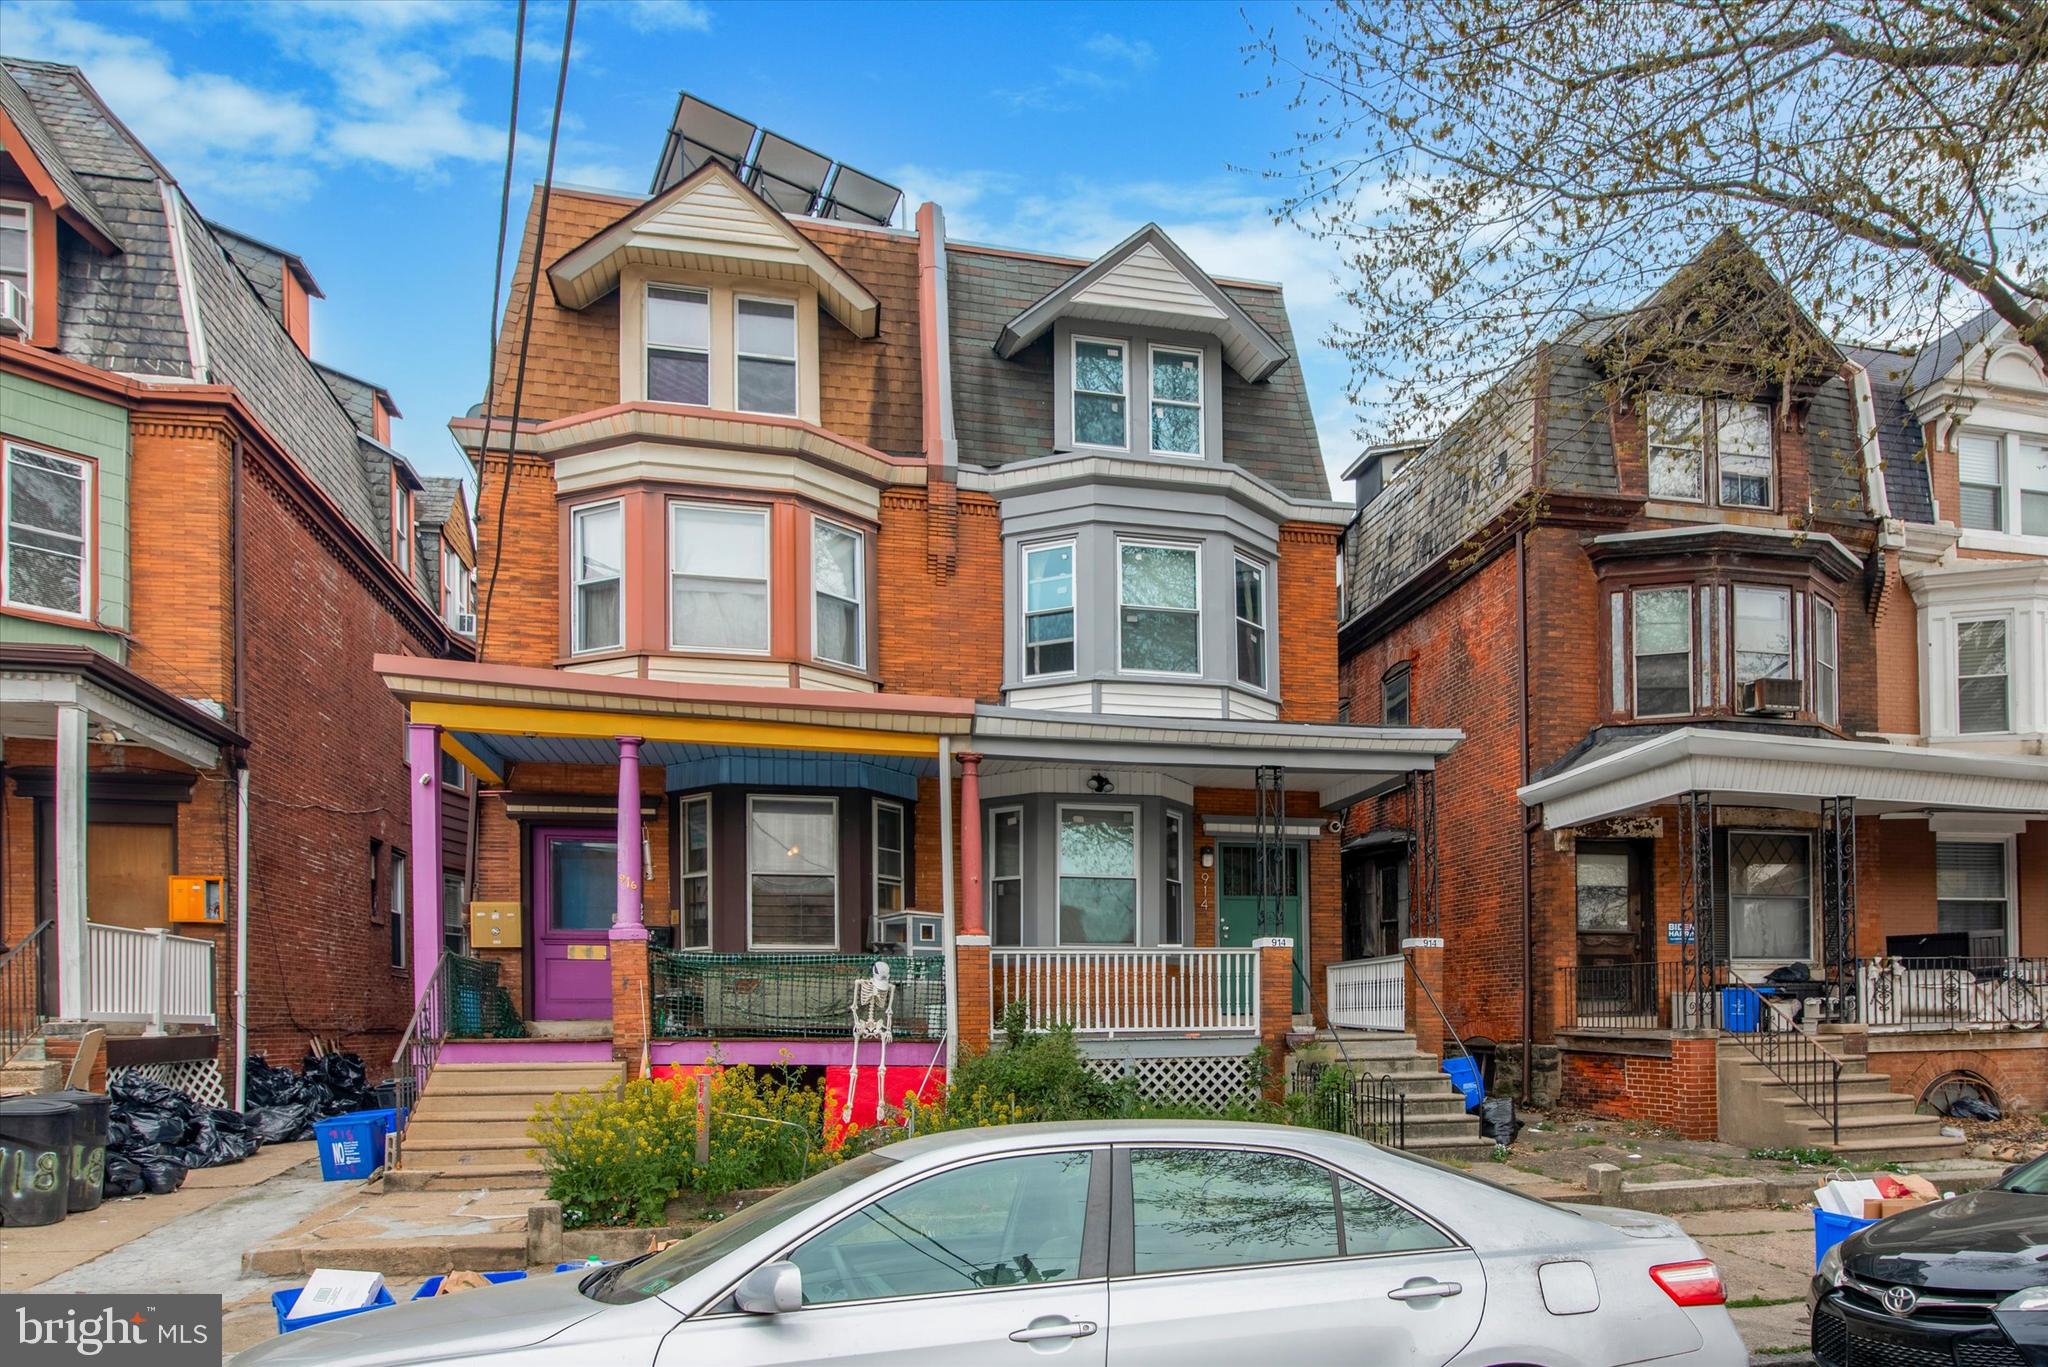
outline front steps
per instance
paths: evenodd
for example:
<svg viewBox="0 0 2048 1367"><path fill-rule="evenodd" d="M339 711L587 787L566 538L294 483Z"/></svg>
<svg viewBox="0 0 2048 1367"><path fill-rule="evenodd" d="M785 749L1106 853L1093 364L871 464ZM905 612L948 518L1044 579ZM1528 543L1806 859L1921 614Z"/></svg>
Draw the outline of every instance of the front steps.
<svg viewBox="0 0 2048 1367"><path fill-rule="evenodd" d="M1418 1052L1412 1033L1325 1030L1317 1032L1315 1043L1331 1062L1372 1077L1386 1077L1405 1098L1405 1150L1430 1158L1483 1159L1493 1155L1495 1143L1479 1135L1478 1116L1464 1110L1464 1098L1441 1068L1440 1059Z"/></svg>
<svg viewBox="0 0 2048 1367"><path fill-rule="evenodd" d="M0 1063L0 1097L48 1092L62 1089L69 1075L69 1065L63 1061L49 1058L41 1036L31 1037L11 1058Z"/></svg>
<svg viewBox="0 0 2048 1367"><path fill-rule="evenodd" d="M1941 1136L1943 1118L1918 1114L1913 1098L1891 1091L1889 1077L1868 1071L1860 1057L1844 1057L1839 1092L1839 1140L1825 1119L1751 1055L1739 1039L1723 1037L1718 1046L1720 1136L1726 1142L1750 1146L1828 1149L1856 1168L1892 1161L1922 1161L1962 1157L1967 1141Z"/></svg>
<svg viewBox="0 0 2048 1367"><path fill-rule="evenodd" d="M623 1082L623 1066L617 1063L542 1061L527 1062L447 1063L436 1065L411 1116L402 1143L398 1168L386 1175L386 1186L393 1190L437 1190L515 1186L544 1186L546 1179L526 1131L538 1106L560 1093L617 1090Z"/></svg>

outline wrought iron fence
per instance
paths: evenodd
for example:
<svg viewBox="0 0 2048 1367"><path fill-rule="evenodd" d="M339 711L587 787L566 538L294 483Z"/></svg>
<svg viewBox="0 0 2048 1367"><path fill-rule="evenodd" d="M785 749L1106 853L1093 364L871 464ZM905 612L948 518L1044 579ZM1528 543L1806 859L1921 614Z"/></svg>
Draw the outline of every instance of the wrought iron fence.
<svg viewBox="0 0 2048 1367"><path fill-rule="evenodd" d="M1696 966L1675 961L1568 965L1557 970L1562 1020L1568 1028L1603 1030L1687 1028L1693 1025L1693 1012L1674 1007L1693 990L1698 973Z"/></svg>
<svg viewBox="0 0 2048 1367"><path fill-rule="evenodd" d="M52 921L44 920L0 957L0 1065L5 1065L38 1031L42 1021L42 948L50 941Z"/></svg>
<svg viewBox="0 0 2048 1367"><path fill-rule="evenodd" d="M2048 958L1942 956L1921 958L1878 958L1863 960L1856 975L1865 1024L1874 1029L2048 1029Z"/></svg>
<svg viewBox="0 0 2048 1367"><path fill-rule="evenodd" d="M1373 1076L1334 1064L1310 1063L1298 1066L1289 1077L1289 1093L1309 1098L1309 1121L1316 1126L1394 1148L1406 1147L1406 1096L1390 1076Z"/></svg>
<svg viewBox="0 0 2048 1367"><path fill-rule="evenodd" d="M1742 1044L1745 1050L1830 1126L1830 1143L1840 1143L1840 1078L1845 1064L1812 1036L1803 1031L1790 1010L1777 999L1750 993L1756 1028L1752 1030L1728 1030L1726 1035ZM1745 991L1739 984L1722 989L1724 994Z"/></svg>
<svg viewBox="0 0 2048 1367"><path fill-rule="evenodd" d="M658 950L650 955L654 1038L847 1038L853 1034L852 1007L856 985L870 977L876 963L887 965L894 990L890 1025L896 1039L939 1040L945 1034L944 961L937 955L719 954Z"/></svg>

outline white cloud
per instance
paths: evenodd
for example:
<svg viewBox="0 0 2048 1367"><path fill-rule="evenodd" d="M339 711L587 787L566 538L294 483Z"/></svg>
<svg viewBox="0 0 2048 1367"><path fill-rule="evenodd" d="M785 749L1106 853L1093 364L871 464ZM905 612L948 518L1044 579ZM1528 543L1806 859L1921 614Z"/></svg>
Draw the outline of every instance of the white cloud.
<svg viewBox="0 0 2048 1367"><path fill-rule="evenodd" d="M1129 39L1112 33L1099 33L1081 43L1082 50L1105 62L1125 64L1135 69L1148 69L1156 61L1156 53L1151 44L1143 39Z"/></svg>
<svg viewBox="0 0 2048 1367"><path fill-rule="evenodd" d="M694 32L708 32L712 26L712 17L708 7L694 0L625 0L624 4L610 5L605 8L619 10L628 26L639 32L687 31Z"/></svg>
<svg viewBox="0 0 2048 1367"><path fill-rule="evenodd" d="M1051 79L1025 86L998 89L992 92L1014 111L1046 112L1072 108L1082 97L1107 95L1129 88L1135 76L1150 69L1156 63L1156 53L1150 42L1105 32L1092 35L1075 46L1073 60L1051 64Z"/></svg>

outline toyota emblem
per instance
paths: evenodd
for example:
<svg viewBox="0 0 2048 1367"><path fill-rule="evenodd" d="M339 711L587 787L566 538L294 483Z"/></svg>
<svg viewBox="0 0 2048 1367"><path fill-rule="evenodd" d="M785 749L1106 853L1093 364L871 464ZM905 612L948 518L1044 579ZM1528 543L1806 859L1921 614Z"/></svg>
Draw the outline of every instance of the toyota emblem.
<svg viewBox="0 0 2048 1367"><path fill-rule="evenodd" d="M1918 1299L1916 1292L1908 1286L1893 1286L1885 1290L1882 1297L1882 1303L1886 1311L1895 1316L1903 1317L1911 1315L1916 1308Z"/></svg>

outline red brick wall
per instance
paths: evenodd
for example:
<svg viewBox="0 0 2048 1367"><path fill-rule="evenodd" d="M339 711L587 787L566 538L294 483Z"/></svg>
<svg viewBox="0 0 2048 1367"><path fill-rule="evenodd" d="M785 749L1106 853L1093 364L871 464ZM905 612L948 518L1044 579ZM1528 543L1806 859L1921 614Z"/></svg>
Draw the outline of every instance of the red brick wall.
<svg viewBox="0 0 2048 1367"><path fill-rule="evenodd" d="M969 697L986 702L1000 701L1003 669L1002 554L997 504L981 494L958 493L955 534L947 539L943 519L931 519L926 489L898 489L883 495L877 555L878 662L883 689L893 692ZM950 542L952 558L950 566L932 552Z"/></svg>
<svg viewBox="0 0 2048 1367"><path fill-rule="evenodd" d="M1609 1118L1635 1120L1671 1129L1686 1139L1711 1140L1718 1138L1718 1102L1715 1040L1711 1038L1671 1039L1669 1057L1564 1051L1560 1058L1560 1103Z"/></svg>
<svg viewBox="0 0 2048 1367"><path fill-rule="evenodd" d="M1992 1086L2006 1115L2039 1113L2048 1103L2048 1032L1960 1032L1920 1035L1873 1035L1865 1066L1889 1077L1891 1090L1917 1099L1951 1072L1972 1072Z"/></svg>
<svg viewBox="0 0 2048 1367"><path fill-rule="evenodd" d="M1290 523L1280 530L1277 633L1283 721L1328 722L1336 717L1337 685L1336 617L1337 609L1336 552L1338 528Z"/></svg>

